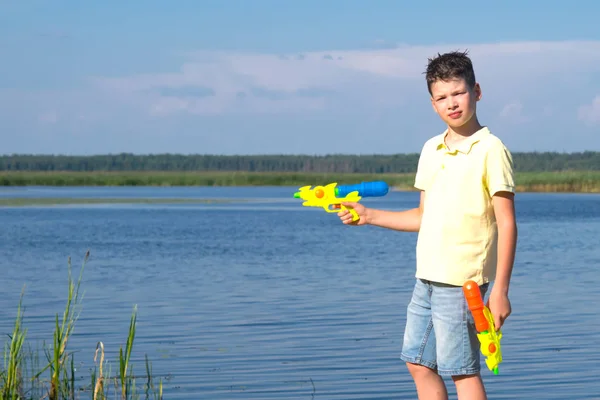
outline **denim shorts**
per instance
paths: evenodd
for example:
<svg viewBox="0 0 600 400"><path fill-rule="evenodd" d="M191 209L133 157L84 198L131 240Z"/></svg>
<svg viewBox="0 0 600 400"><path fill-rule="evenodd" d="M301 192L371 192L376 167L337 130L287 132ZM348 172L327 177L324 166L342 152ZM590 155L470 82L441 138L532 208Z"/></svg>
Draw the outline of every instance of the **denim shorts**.
<svg viewBox="0 0 600 400"><path fill-rule="evenodd" d="M417 279L411 300L407 308L407 318L402 350L400 358L405 362L422 365L437 370L439 375L450 376L468 375L477 374L480 370L480 347L471 313L467 306L462 287L443 284ZM490 284L486 283L480 287L483 298Z"/></svg>

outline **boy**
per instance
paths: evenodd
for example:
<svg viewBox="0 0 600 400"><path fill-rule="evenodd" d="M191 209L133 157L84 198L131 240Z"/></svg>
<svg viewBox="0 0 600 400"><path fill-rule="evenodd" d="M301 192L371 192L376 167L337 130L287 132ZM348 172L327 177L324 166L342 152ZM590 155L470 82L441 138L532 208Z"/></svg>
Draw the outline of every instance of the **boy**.
<svg viewBox="0 0 600 400"><path fill-rule="evenodd" d="M481 99L481 89L475 78L472 63L467 53L449 52L428 60L426 79L433 109L447 126L445 131L427 141L421 151L414 186L420 190L420 203L418 208L397 212L367 208L359 203L349 202L343 204L355 209L360 218L355 223L347 210L337 213L344 224L361 225L369 224L399 231L418 232L416 252L416 282L411 301L407 308L407 319L401 356L413 378L419 398L428 400L447 399L448 395L442 376L452 376L460 400L474 400L487 399L480 373L480 352L473 321L462 292L462 284L470 278L479 284L484 297L490 281L495 281L487 302L498 330L512 311L508 293L515 253L517 231L514 208L514 181L511 155L502 142L477 120L476 103Z"/></svg>

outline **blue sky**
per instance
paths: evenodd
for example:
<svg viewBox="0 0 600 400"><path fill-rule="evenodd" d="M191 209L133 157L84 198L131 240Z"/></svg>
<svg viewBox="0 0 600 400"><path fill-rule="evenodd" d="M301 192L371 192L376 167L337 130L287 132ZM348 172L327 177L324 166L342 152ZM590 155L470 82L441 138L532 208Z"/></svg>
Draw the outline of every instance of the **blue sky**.
<svg viewBox="0 0 600 400"><path fill-rule="evenodd" d="M423 73L428 57L447 50L469 49L484 96L478 106L480 119L514 151L600 151L600 2L506 1L499 3L430 1L421 3L402 1L314 1L228 0L95 2L55 1L0 1L0 153L74 154L137 153L263 154L400 153L419 151L424 141L445 129L430 106Z"/></svg>

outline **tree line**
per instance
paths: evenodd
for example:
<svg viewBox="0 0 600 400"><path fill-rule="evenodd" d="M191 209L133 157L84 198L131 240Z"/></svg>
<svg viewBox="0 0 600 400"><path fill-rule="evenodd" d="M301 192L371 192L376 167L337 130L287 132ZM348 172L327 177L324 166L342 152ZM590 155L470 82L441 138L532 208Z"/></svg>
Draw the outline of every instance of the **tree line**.
<svg viewBox="0 0 600 400"><path fill-rule="evenodd" d="M419 153L384 155L262 155L193 155L171 154L137 155L129 153L114 154L85 156L47 155L8 155L0 156L0 171L71 171L75 172L112 171L236 171L263 172L306 172L329 173L412 173L416 171ZM564 171L600 171L600 152L587 151L575 153L541 152L513 152L515 170L525 172Z"/></svg>

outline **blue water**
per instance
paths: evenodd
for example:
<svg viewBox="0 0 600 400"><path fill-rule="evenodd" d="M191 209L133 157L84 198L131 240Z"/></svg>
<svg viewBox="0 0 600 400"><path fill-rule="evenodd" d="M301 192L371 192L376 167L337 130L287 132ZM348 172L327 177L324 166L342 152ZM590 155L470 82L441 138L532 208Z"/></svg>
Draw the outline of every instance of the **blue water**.
<svg viewBox="0 0 600 400"><path fill-rule="evenodd" d="M407 305L414 282L415 234L394 232L372 227L344 227L336 216L322 210L303 207L291 196L296 188L12 188L0 190L0 196L67 197L205 197L234 199L235 203L167 205L145 204L1 208L0 248L0 335L11 332L20 292L25 285L25 320L29 342L35 347L51 341L55 314L65 309L68 256L72 257L76 276L85 252L89 249L92 257L84 270L82 311L69 347L75 354L79 384L88 384L97 342L102 341L115 375L118 347L124 346L133 306L138 305L138 325L133 351L135 375L144 375L144 353L153 362L153 374L164 377L166 399L416 399L413 383L399 358ZM500 376L482 372L491 399L600 399L600 238L600 195L518 194L517 208L520 236L510 296L514 312L504 326L503 359ZM417 205L417 194L392 192L383 198L363 200L369 206L400 210Z"/></svg>

